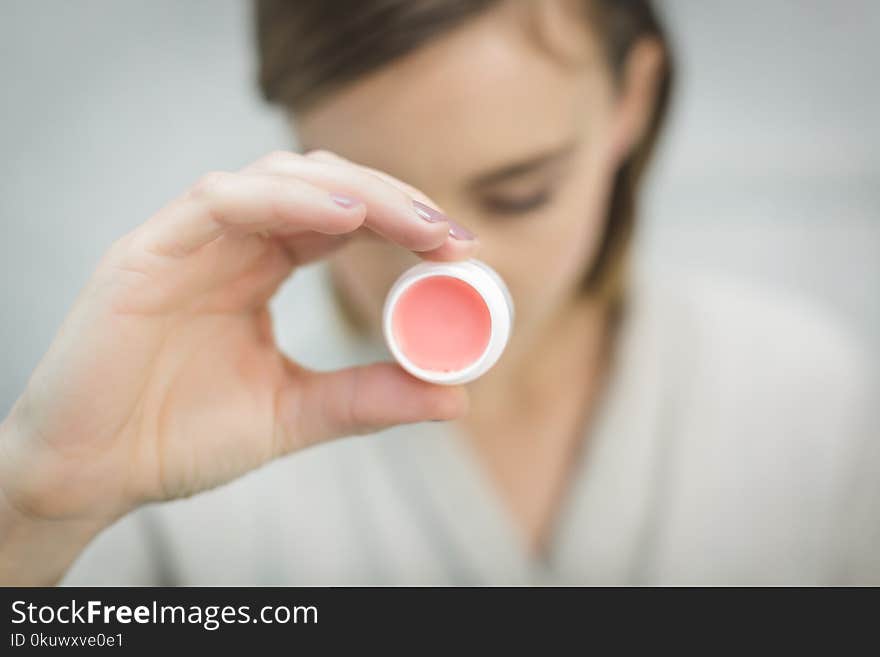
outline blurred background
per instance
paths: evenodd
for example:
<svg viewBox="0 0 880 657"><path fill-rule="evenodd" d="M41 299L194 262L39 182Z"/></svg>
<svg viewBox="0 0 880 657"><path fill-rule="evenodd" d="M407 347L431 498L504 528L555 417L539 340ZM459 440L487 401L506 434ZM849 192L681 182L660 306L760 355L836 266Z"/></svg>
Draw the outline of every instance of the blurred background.
<svg viewBox="0 0 880 657"><path fill-rule="evenodd" d="M113 240L142 221L207 170L237 168L269 150L293 145L281 115L263 105L256 92L249 3L242 1L4 0L0 6L0 76L3 86L0 177L0 300L3 322L0 326L0 416L7 412L101 254ZM645 197L636 264L645 269L698 268L731 274L795 294L832 310L860 335L875 359L880 349L880 3L870 0L769 0L733 3L692 0L658 0L677 49L679 84L671 121Z"/></svg>

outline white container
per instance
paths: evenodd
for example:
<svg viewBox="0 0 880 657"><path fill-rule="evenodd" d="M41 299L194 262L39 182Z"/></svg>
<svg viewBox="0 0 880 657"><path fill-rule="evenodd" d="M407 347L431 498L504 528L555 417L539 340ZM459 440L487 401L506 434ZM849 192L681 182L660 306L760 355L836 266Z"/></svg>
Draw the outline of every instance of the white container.
<svg viewBox="0 0 880 657"><path fill-rule="evenodd" d="M417 378L436 384L455 385L472 381L485 373L496 363L508 343L514 319L514 304L508 288L498 274L486 264L475 259L465 261L449 262L423 262L405 271L392 286L387 295L383 311L383 331L386 343L392 355L403 368ZM435 276L455 278L468 284L485 304L489 317L489 336L482 353L466 363L453 369L428 369L415 364L407 355L395 334L394 323L395 311L403 294L417 282ZM447 322L452 326L456 320L454 313L439 313L429 321L442 323ZM481 344L485 337L480 335Z"/></svg>

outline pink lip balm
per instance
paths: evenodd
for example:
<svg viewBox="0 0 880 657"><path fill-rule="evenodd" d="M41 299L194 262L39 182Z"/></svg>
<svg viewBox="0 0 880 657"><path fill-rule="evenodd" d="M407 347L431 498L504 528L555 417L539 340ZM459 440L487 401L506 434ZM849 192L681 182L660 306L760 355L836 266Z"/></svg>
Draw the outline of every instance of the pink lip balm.
<svg viewBox="0 0 880 657"><path fill-rule="evenodd" d="M383 313L383 330L387 346L401 366L416 377L429 382L449 385L469 382L482 375L495 364L506 346L511 332L514 314L513 301L505 284L495 271L481 261L472 260L441 263L423 262L404 272L392 286L387 296Z"/></svg>

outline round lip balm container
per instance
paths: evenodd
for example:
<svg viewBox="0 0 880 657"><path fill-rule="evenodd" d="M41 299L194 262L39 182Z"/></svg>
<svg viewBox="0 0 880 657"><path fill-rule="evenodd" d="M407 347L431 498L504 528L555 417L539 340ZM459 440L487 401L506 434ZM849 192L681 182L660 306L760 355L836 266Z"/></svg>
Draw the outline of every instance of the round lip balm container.
<svg viewBox="0 0 880 657"><path fill-rule="evenodd" d="M498 274L482 261L471 259L457 262L423 262L403 272L388 292L383 311L383 330L386 343L392 355L403 368L417 378L433 383L451 385L466 383L480 377L495 364L508 343L514 318L514 304L508 288Z"/></svg>

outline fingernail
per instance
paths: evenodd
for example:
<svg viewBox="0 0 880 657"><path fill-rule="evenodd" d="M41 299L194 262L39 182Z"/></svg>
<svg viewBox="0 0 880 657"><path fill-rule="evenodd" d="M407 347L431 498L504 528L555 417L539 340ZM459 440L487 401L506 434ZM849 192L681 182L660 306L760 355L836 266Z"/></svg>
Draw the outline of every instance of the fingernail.
<svg viewBox="0 0 880 657"><path fill-rule="evenodd" d="M475 234L461 225L449 218L449 235L455 239L460 240L475 240Z"/></svg>
<svg viewBox="0 0 880 657"><path fill-rule="evenodd" d="M455 239L460 240L472 240L476 237L472 232L437 210L427 205L416 200L413 200L413 205L417 213L421 217L428 222L435 223L443 221L447 222L449 226L448 234Z"/></svg>
<svg viewBox="0 0 880 657"><path fill-rule="evenodd" d="M360 204L360 200L354 197L346 195L334 193L330 195L332 200L337 204L345 208L350 208Z"/></svg>
<svg viewBox="0 0 880 657"><path fill-rule="evenodd" d="M446 215L427 205L416 200L413 200L413 205L417 214L426 221L433 223L444 221L450 221Z"/></svg>

